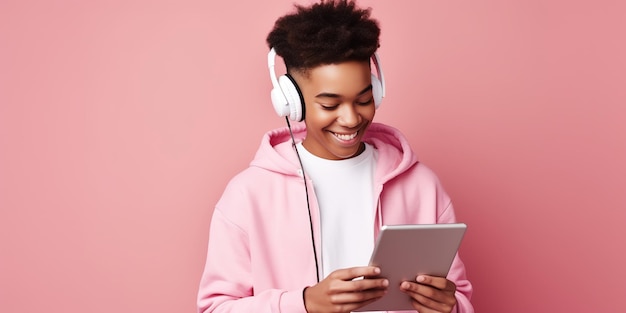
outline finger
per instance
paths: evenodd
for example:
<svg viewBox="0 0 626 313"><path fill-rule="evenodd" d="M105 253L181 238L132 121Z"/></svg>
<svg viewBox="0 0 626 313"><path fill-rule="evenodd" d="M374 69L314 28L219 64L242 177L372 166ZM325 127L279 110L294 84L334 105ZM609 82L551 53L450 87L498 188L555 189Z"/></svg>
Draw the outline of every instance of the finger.
<svg viewBox="0 0 626 313"><path fill-rule="evenodd" d="M337 270L328 275L334 278L342 280L351 280L355 278L361 277L376 276L380 274L380 270L378 267L368 266L362 267L355 267Z"/></svg>
<svg viewBox="0 0 626 313"><path fill-rule="evenodd" d="M438 308L438 309L430 307L419 302L414 299L413 299L412 303L411 301L413 307L417 312L422 313L447 313L451 312L451 308L450 310L443 308Z"/></svg>
<svg viewBox="0 0 626 313"><path fill-rule="evenodd" d="M361 292L369 290L386 290L389 284L388 280L383 278L376 279L363 279L348 281L338 280L338 279L331 281L328 285L329 294L354 293Z"/></svg>
<svg viewBox="0 0 626 313"><path fill-rule="evenodd" d="M340 293L331 295L330 298L331 303L338 305L341 304L359 304L364 305L364 303L368 303L379 299L387 293L387 289L368 289L363 291L351 292Z"/></svg>
<svg viewBox="0 0 626 313"><path fill-rule="evenodd" d="M389 285L389 281L384 278L363 278L365 279L354 280L350 282L350 291L363 291L373 289L386 289Z"/></svg>
<svg viewBox="0 0 626 313"><path fill-rule="evenodd" d="M428 285L424 285L417 283L404 281L400 286L403 291L416 301L430 308L437 309L452 308L457 303L454 292L441 290Z"/></svg>
<svg viewBox="0 0 626 313"><path fill-rule="evenodd" d="M352 277L364 272L375 272L379 270L376 268L349 268L334 271L327 277L323 280L323 282L329 294L336 294L344 292L355 292L370 289L385 289L389 284L388 280L384 278L366 278L362 276L358 277Z"/></svg>
<svg viewBox="0 0 626 313"><path fill-rule="evenodd" d="M428 285L438 289L448 291L452 291L452 292L456 291L456 285L452 282L443 277L439 277L426 275L418 275L416 278L417 283L424 285Z"/></svg>
<svg viewBox="0 0 626 313"><path fill-rule="evenodd" d="M343 301L341 299L337 301L342 301L340 302L333 302L332 309L331 307L330 311L335 312L351 312L356 310L364 306L380 299L380 297L373 297L369 299L364 301L359 302Z"/></svg>

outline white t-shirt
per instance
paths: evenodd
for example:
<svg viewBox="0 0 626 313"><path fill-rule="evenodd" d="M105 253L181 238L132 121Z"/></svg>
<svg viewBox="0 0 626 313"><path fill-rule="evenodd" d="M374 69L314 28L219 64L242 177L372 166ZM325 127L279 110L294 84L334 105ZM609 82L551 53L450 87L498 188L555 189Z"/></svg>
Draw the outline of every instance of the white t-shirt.
<svg viewBox="0 0 626 313"><path fill-rule="evenodd" d="M373 178L377 159L377 150L367 143L365 150L359 155L350 159L338 160L329 160L318 157L310 153L299 143L297 148L301 158L306 175L312 180L315 192L320 208L322 277L326 277L335 270L350 267L367 265L374 247L374 215L375 211Z"/></svg>

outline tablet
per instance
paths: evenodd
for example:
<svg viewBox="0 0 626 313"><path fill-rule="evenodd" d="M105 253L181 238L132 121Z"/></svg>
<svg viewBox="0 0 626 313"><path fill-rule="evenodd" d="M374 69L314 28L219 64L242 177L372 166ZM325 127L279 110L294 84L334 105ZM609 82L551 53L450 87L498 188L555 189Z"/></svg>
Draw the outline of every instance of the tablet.
<svg viewBox="0 0 626 313"><path fill-rule="evenodd" d="M467 227L464 223L455 223L453 224L387 225L382 227L370 260L370 265L378 266L381 270L380 276L389 279L388 293L380 299L357 310L354 312L371 311L414 310L407 294L403 293L399 287L402 281L415 281L417 274L424 274L442 277L446 277L459 247Z"/></svg>

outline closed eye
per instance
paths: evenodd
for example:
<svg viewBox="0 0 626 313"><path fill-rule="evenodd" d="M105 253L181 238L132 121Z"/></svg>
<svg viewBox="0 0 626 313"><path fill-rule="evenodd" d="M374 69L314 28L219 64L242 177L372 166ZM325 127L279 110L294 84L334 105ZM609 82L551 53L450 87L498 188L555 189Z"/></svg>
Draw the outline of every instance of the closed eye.
<svg viewBox="0 0 626 313"><path fill-rule="evenodd" d="M332 110L336 109L339 105L340 104L324 104L320 103L320 107L321 106L323 110Z"/></svg>
<svg viewBox="0 0 626 313"><path fill-rule="evenodd" d="M363 102L364 101L357 101L356 103L359 105L365 106L371 104L373 102L373 98L369 98L368 100Z"/></svg>

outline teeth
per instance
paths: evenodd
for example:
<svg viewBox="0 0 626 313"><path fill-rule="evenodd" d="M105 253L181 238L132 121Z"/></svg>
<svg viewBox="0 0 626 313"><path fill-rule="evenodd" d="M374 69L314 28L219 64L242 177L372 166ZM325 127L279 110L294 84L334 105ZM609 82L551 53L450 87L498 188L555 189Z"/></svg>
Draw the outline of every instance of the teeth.
<svg viewBox="0 0 626 313"><path fill-rule="evenodd" d="M347 141L353 139L357 136L358 132L354 132L356 133L346 135L344 134L340 134L334 133L335 136L341 140Z"/></svg>

